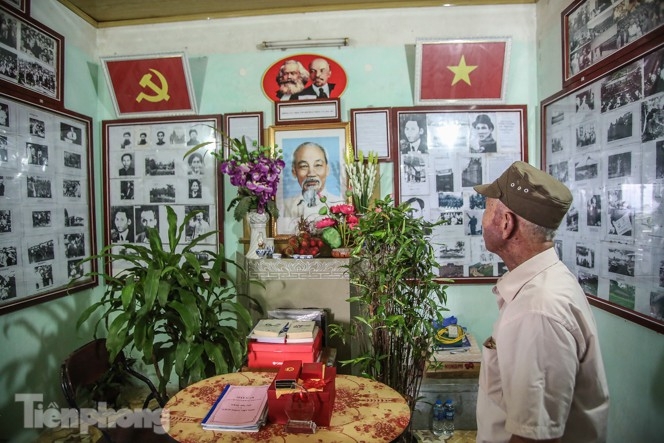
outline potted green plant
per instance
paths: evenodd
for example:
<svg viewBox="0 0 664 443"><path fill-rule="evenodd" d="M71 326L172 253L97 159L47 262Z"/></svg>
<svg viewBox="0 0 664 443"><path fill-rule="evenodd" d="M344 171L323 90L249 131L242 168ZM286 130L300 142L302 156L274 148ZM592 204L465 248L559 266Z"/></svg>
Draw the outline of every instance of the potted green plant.
<svg viewBox="0 0 664 443"><path fill-rule="evenodd" d="M434 272L437 267L433 248L428 237L434 224L413 216L407 204L395 206L391 196L376 200L372 209L360 217L358 227L353 230L355 246L348 266L351 286L351 296L348 301L355 305L355 312L349 330L337 324L332 327L332 335L359 337L359 349L354 358L341 363L353 365L361 374L386 384L402 394L407 401L412 413L417 400L422 379L428 362L432 354L435 335L434 322L442 322L447 289Z"/></svg>
<svg viewBox="0 0 664 443"><path fill-rule="evenodd" d="M199 211L190 211L179 226L174 209L167 205L168 243L164 245L156 228L147 228L149 245L124 244L118 252L118 245L108 245L98 254L84 260L122 260L130 265L115 275L99 272L106 284L104 293L100 300L84 311L78 320L77 327L94 318L93 314L101 314L95 325L95 336L103 323L107 330L107 347L113 360L121 350L137 350L144 363L154 367L160 394L165 397L167 385L174 370L181 389L192 382L214 375L232 372L240 368L246 356L246 336L252 325L250 314L240 301L233 280L226 269L228 265L236 266L235 262L225 258L222 244L219 252L201 249L200 244L208 237L219 233L214 231L203 234L184 244L183 236L189 223Z"/></svg>

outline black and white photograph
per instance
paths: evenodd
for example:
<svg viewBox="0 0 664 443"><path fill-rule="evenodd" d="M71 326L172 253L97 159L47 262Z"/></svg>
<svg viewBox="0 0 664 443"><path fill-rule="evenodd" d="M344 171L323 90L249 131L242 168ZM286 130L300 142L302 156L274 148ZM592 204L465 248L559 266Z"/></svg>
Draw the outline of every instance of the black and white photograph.
<svg viewBox="0 0 664 443"><path fill-rule="evenodd" d="M18 257L17 248L11 244L7 246L0 246L0 268L5 268L18 265Z"/></svg>
<svg viewBox="0 0 664 443"><path fill-rule="evenodd" d="M54 282L53 272L53 268L51 264L42 264L44 265L34 266L34 273L35 289L39 291L52 286Z"/></svg>
<svg viewBox="0 0 664 443"><path fill-rule="evenodd" d="M188 195L190 199L198 199L202 198L202 184L201 180L197 179L189 179L188 182Z"/></svg>
<svg viewBox="0 0 664 443"><path fill-rule="evenodd" d="M644 57L643 63L644 79L644 95L647 97L664 91L664 48L656 51Z"/></svg>
<svg viewBox="0 0 664 443"><path fill-rule="evenodd" d="M439 221L441 221L443 226L462 226L464 223L464 216L462 211L441 211L439 217Z"/></svg>
<svg viewBox="0 0 664 443"><path fill-rule="evenodd" d="M641 103L641 138L642 142L659 139L664 137L664 96L657 96L646 100Z"/></svg>
<svg viewBox="0 0 664 443"><path fill-rule="evenodd" d="M163 184L159 183L154 186L150 187L149 192L149 203L158 203L162 204L171 203L175 203L176 199L176 194L175 185L171 184Z"/></svg>
<svg viewBox="0 0 664 443"><path fill-rule="evenodd" d="M12 233L12 211L8 209L0 209L0 234Z"/></svg>
<svg viewBox="0 0 664 443"><path fill-rule="evenodd" d="M634 277L635 265L635 251L630 249L608 248L608 271L612 273L620 274L625 276Z"/></svg>
<svg viewBox="0 0 664 443"><path fill-rule="evenodd" d="M34 166L48 166L49 151L48 146L42 144L32 143L26 143L26 147L27 163Z"/></svg>
<svg viewBox="0 0 664 443"><path fill-rule="evenodd" d="M588 197L587 203L587 210L586 219L588 227L601 227L601 217L602 211L601 198L601 194L593 194Z"/></svg>
<svg viewBox="0 0 664 443"><path fill-rule="evenodd" d="M88 214L87 208L85 207L74 204L70 206L63 209L64 215L64 227L82 227L87 226Z"/></svg>
<svg viewBox="0 0 664 443"><path fill-rule="evenodd" d="M577 266L579 266L590 269L595 269L595 253L594 249L586 245L581 245L577 244L576 249L576 262Z"/></svg>
<svg viewBox="0 0 664 443"><path fill-rule="evenodd" d="M35 117L29 116L29 129L30 135L41 138L46 138L46 128L45 123L42 119Z"/></svg>
<svg viewBox="0 0 664 443"><path fill-rule="evenodd" d="M11 126L10 125L10 107L8 103L5 103L0 101L0 126L7 127ZM0 54L0 62L4 62L4 60L2 60L1 53ZM0 70L0 77L2 74L2 70Z"/></svg>
<svg viewBox="0 0 664 443"><path fill-rule="evenodd" d="M607 76L601 83L601 112L604 113L611 110L616 109L642 99L642 71L639 64L635 62Z"/></svg>
<svg viewBox="0 0 664 443"><path fill-rule="evenodd" d="M135 190L134 180L120 180L120 200L134 200Z"/></svg>
<svg viewBox="0 0 664 443"><path fill-rule="evenodd" d="M27 176L27 198L48 199L52 199L53 195L52 188L52 182L50 178L41 177L37 176Z"/></svg>
<svg viewBox="0 0 664 443"><path fill-rule="evenodd" d="M623 112L621 111L605 117L610 119L606 133L606 139L608 143L619 141L623 141L624 139L632 137L633 133L633 126L635 119L632 110L627 110Z"/></svg>
<svg viewBox="0 0 664 443"><path fill-rule="evenodd" d="M134 242L135 237L134 234L134 228L135 222L133 208L132 206L113 206L111 208L112 226L110 234L110 241L113 243L129 243Z"/></svg>
<svg viewBox="0 0 664 443"><path fill-rule="evenodd" d="M458 210L462 208L464 203L462 193L444 192L438 192L438 206L441 210L446 211Z"/></svg>
<svg viewBox="0 0 664 443"><path fill-rule="evenodd" d="M450 192L454 191L454 174L453 169L449 168L442 169L436 169L436 192L440 193L443 192Z"/></svg>
<svg viewBox="0 0 664 443"><path fill-rule="evenodd" d="M60 140L66 143L70 143L76 145L82 145L82 132L81 128L62 122L60 124Z"/></svg>
<svg viewBox="0 0 664 443"><path fill-rule="evenodd" d="M597 125L595 121L588 121L584 122L576 127L576 147L580 149L582 148L586 148L593 145L597 142Z"/></svg>
<svg viewBox="0 0 664 443"><path fill-rule="evenodd" d="M483 181L483 168L482 159L479 157L469 157L463 168L461 172L462 187L472 187L481 184Z"/></svg>
<svg viewBox="0 0 664 443"><path fill-rule="evenodd" d="M55 258L55 243L53 239L49 239L28 245L27 249L28 255L28 259L29 263L37 263L45 261L52 260Z"/></svg>
<svg viewBox="0 0 664 443"><path fill-rule="evenodd" d="M608 218L607 222L608 228L608 234L620 237L629 238L633 236L634 222L634 210L630 201L626 199L628 195L623 193L623 189L610 189L607 191L608 199Z"/></svg>
<svg viewBox="0 0 664 443"><path fill-rule="evenodd" d="M0 302L3 301L14 299L17 297L16 280L15 272L11 271L7 272L0 272Z"/></svg>
<svg viewBox="0 0 664 443"><path fill-rule="evenodd" d="M68 277L71 279L76 279L82 277L84 274L84 267L80 264L80 260L67 260Z"/></svg>
<svg viewBox="0 0 664 443"><path fill-rule="evenodd" d="M595 110L595 92L591 89L587 89L583 91L576 94L575 99L576 103L575 108L576 113L583 113Z"/></svg>
<svg viewBox="0 0 664 443"><path fill-rule="evenodd" d="M473 236L482 236L482 219L483 211L478 211L474 210L472 211L465 211L464 216L464 230L466 235Z"/></svg>
<svg viewBox="0 0 664 443"><path fill-rule="evenodd" d="M85 257L85 244L84 235L81 233L75 233L71 234L63 234L63 243L65 250L65 257L70 258L81 257Z"/></svg>
<svg viewBox="0 0 664 443"><path fill-rule="evenodd" d="M579 228L579 214L578 210L574 204L569 208L569 209L565 217L565 227L566 231L573 232L578 232Z"/></svg>
<svg viewBox="0 0 664 443"><path fill-rule="evenodd" d="M52 215L50 210L32 210L32 228L48 228L52 226Z"/></svg>
<svg viewBox="0 0 664 443"><path fill-rule="evenodd" d="M599 178L600 163L599 158L594 155L585 155L576 159L575 158L574 169L574 180L578 182L586 180L593 180Z"/></svg>
<svg viewBox="0 0 664 443"><path fill-rule="evenodd" d="M466 257L466 241L462 239L458 239L455 241L445 242L441 243L438 247L438 258L442 260L457 259L461 259Z"/></svg>
<svg viewBox="0 0 664 443"><path fill-rule="evenodd" d="M577 279L579 283L583 289L585 293L594 296L598 296L598 286L599 280L597 275L587 272L579 271L577 274Z"/></svg>
<svg viewBox="0 0 664 443"><path fill-rule="evenodd" d="M607 178L612 179L628 177L632 177L632 151L630 150L623 152L619 152L608 156Z"/></svg>
<svg viewBox="0 0 664 443"><path fill-rule="evenodd" d="M134 208L135 243L149 243L149 240L147 228L153 228L159 231L159 205L145 205Z"/></svg>
<svg viewBox="0 0 664 443"><path fill-rule="evenodd" d="M82 197L81 180L65 179L63 181L63 197L74 199L79 199Z"/></svg>
<svg viewBox="0 0 664 443"><path fill-rule="evenodd" d="M145 165L144 174L147 176L166 176L175 175L176 161L174 157L170 156L164 156L156 154L152 155L145 156Z"/></svg>
<svg viewBox="0 0 664 443"><path fill-rule="evenodd" d="M82 155L79 153L64 151L63 154L64 162L64 166L68 168L78 169L82 169Z"/></svg>
<svg viewBox="0 0 664 443"><path fill-rule="evenodd" d="M209 206L185 206L185 215L193 211L197 212L190 220L186 229L185 236L186 241L191 241L200 236L207 233L212 229L210 223L210 210Z"/></svg>
<svg viewBox="0 0 664 443"><path fill-rule="evenodd" d="M564 183L569 183L569 161L561 161L561 162L550 164L548 168L548 173L558 180Z"/></svg>

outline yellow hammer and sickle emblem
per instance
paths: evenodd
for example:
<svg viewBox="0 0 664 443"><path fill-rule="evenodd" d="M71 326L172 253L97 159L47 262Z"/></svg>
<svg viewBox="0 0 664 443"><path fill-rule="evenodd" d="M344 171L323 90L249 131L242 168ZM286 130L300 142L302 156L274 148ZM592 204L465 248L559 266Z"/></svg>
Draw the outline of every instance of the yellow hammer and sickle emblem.
<svg viewBox="0 0 664 443"><path fill-rule="evenodd" d="M155 95L149 95L143 92L142 92L136 97L136 101L140 103L143 99L155 103L163 100L167 101L171 98L168 93L168 82L162 73L154 69L148 69L158 77L161 87L156 84L152 81L152 76L150 73L146 73L141 79L139 83L144 89L146 87L155 92Z"/></svg>

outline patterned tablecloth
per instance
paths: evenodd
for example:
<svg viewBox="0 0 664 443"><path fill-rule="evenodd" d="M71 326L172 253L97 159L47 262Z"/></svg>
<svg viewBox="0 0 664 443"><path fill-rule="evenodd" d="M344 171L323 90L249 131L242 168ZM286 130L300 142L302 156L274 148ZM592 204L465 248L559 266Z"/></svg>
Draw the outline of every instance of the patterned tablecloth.
<svg viewBox="0 0 664 443"><path fill-rule="evenodd" d="M179 392L169 400L162 413L162 423L168 434L181 443L203 443L256 441L277 443L306 442L390 442L401 434L410 421L410 412L406 402L400 394L384 384L363 378L349 375L336 375L336 397L330 427L319 427L315 434L289 434L284 431L284 425L273 424L269 423L256 433L224 432L207 431L202 429L201 422L222 390L225 384L248 385L266 385L272 381L276 374L261 372L240 372L213 377L194 384Z"/></svg>

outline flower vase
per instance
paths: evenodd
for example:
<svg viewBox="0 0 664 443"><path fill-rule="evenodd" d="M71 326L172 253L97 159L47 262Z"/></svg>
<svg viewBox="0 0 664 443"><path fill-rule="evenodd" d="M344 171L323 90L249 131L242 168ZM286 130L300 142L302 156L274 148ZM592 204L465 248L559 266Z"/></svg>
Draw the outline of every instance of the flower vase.
<svg viewBox="0 0 664 443"><path fill-rule="evenodd" d="M333 259L334 258L349 258L351 255L351 249L349 248L335 248L331 251Z"/></svg>
<svg viewBox="0 0 664 443"><path fill-rule="evenodd" d="M260 248L262 249L265 245L265 240L267 237L267 223L269 219L267 212L261 213L254 211L250 211L247 215L248 222L250 229L250 240L249 249L246 255L246 258L255 259L262 258L255 252Z"/></svg>

